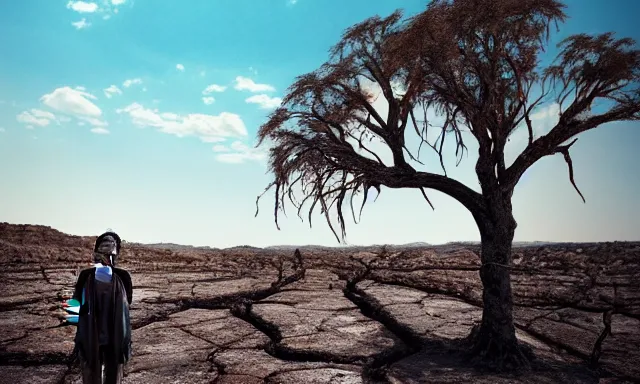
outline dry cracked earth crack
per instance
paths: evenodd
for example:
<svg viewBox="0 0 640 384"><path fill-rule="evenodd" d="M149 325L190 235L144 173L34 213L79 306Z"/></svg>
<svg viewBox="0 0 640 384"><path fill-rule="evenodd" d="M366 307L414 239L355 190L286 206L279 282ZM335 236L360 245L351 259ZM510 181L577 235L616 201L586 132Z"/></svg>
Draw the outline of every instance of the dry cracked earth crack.
<svg viewBox="0 0 640 384"><path fill-rule="evenodd" d="M462 352L464 338L481 317L477 272L467 258L476 256L457 249L440 258L406 254L363 274L360 263L334 260L325 255L321 261L305 258L306 270L296 258L274 264L270 257L228 258L213 266L169 267L150 270L137 265L129 266L134 280L134 302L131 308L134 353L126 371L125 383L207 383L230 384L269 383L450 383L454 382L507 383L525 382L560 383L639 382L640 372L631 362L639 358L639 291L617 277L604 274L595 292L588 291L583 301L568 303L578 296L573 285L586 279L575 274L555 279L559 291L534 290L530 273L514 276L515 314L519 340L533 349L538 358L531 372L521 376L480 373L468 365ZM72 356L75 327L61 326L56 314L61 291L73 285L77 268L32 266L11 266L0 272L3 283L0 305L0 383L81 383L78 367ZM607 301L615 296L606 284L607 279L618 281L618 295L627 299L611 316L612 333L604 339L599 367L591 370L587 364L594 344L603 330L602 318ZM454 263L446 273L440 273L446 263Z"/></svg>

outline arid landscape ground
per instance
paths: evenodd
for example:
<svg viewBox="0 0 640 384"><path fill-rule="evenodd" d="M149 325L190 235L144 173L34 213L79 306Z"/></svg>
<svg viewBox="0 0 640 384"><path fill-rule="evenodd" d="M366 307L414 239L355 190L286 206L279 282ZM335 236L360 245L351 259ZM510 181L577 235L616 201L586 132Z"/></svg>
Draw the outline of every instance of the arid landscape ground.
<svg viewBox="0 0 640 384"><path fill-rule="evenodd" d="M259 249L250 247L215 249L125 243L120 265L131 272L134 284L132 311L134 355L126 369L125 383L502 383L599 383L640 382L640 243L548 244L515 248L512 272L517 329L520 340L532 348L537 358L531 370L516 376L483 373L473 369L460 352L461 340L482 316L478 248L472 244L429 247L320 248L316 247ZM65 290L73 286L78 270L87 266L94 238L67 235L44 226L0 224L0 383L80 383L79 371L72 354L75 326L61 326L59 303Z"/></svg>

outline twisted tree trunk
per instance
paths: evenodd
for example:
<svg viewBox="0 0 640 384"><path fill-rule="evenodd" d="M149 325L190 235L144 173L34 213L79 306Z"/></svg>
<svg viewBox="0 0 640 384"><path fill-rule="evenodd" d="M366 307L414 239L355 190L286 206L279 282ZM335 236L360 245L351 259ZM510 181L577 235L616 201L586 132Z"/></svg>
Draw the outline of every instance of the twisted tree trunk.
<svg viewBox="0 0 640 384"><path fill-rule="evenodd" d="M499 371L528 367L532 356L529 350L523 349L517 342L513 317L513 303L510 274L512 245L517 224L513 216L510 196L501 196L497 200L487 201L489 216L484 218L480 224L481 240L481 263L480 276L483 286L483 312L481 324L473 329L470 336L473 343L472 355L476 361L486 368Z"/></svg>

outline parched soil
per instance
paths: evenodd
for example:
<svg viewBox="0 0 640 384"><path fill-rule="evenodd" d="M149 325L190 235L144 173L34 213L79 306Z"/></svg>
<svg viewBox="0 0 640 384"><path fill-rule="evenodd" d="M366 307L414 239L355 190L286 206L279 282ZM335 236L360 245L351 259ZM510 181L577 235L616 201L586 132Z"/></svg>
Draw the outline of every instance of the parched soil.
<svg viewBox="0 0 640 384"><path fill-rule="evenodd" d="M173 247L169 249L125 243L120 266L130 270L135 287L131 310L134 354L125 371L125 383L564 383L640 383L640 243L606 243L600 244L566 244L516 248L512 273L518 339L537 355L531 369L516 375L481 372L470 364L464 352L464 339L483 315L478 250L473 246L456 245L405 249L304 249L299 252L241 247L223 250ZM79 368L73 354L75 327L62 324L60 304L75 282L79 268L86 268L94 238L68 236L46 227L0 224L0 383L81 383ZM603 332L609 323L611 332Z"/></svg>

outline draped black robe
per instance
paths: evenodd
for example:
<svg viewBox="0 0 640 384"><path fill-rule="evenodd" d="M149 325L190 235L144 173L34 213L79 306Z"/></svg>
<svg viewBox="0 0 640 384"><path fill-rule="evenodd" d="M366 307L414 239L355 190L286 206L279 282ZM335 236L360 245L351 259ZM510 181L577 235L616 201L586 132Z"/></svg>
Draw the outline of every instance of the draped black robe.
<svg viewBox="0 0 640 384"><path fill-rule="evenodd" d="M96 316L95 267L83 270L80 274L76 283L73 298L81 303L75 339L76 347L80 357L95 370L100 366L100 349L98 323ZM112 282L112 316L108 317L109 336L111 341L106 347L106 353L116 358L119 363L126 364L131 356L131 331L129 307L132 301L132 284L130 274L125 270L113 267ZM82 298L83 288L86 302L82 303Z"/></svg>

